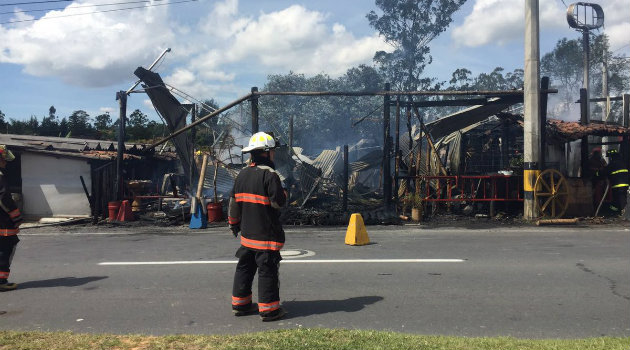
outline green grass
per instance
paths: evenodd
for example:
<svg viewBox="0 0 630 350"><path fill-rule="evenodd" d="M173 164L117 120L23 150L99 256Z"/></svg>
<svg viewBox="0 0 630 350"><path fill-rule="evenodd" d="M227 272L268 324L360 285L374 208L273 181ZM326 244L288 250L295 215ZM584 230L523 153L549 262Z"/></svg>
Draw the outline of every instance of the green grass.
<svg viewBox="0 0 630 350"><path fill-rule="evenodd" d="M0 350L15 350L98 349L127 350L153 350L241 349L299 350L304 349L428 349L469 350L473 349L546 350L564 349L569 350L630 350L630 337L622 338L606 337L579 339L551 339L537 340L502 337L469 338L461 337L413 335L393 332L348 330L312 329L301 329L282 330L236 335L218 335L214 336L198 335L149 336L133 335L107 335L77 334L69 332L28 332L0 331Z"/></svg>

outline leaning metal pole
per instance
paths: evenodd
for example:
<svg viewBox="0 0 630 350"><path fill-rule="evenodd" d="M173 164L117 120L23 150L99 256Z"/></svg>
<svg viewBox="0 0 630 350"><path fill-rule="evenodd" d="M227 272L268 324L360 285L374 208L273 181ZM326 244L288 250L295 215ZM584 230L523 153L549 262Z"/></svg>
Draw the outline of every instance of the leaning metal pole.
<svg viewBox="0 0 630 350"><path fill-rule="evenodd" d="M539 0L525 0L525 51L524 84L524 161L523 165L524 169L524 218L528 220L535 219L538 215L538 210L534 198L535 183L540 172L538 163L540 148L540 63L539 40Z"/></svg>
<svg viewBox="0 0 630 350"><path fill-rule="evenodd" d="M253 95L250 93L232 102L225 106L214 111L200 118L186 126L174 132L168 136L148 146L147 149L152 149L166 142L172 138L198 125L203 123L207 120L237 105L250 98Z"/></svg>

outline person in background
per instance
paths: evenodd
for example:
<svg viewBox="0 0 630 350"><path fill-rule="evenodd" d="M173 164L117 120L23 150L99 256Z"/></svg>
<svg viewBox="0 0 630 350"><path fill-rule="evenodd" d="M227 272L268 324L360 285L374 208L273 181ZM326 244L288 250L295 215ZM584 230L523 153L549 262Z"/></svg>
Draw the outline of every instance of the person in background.
<svg viewBox="0 0 630 350"><path fill-rule="evenodd" d="M624 164L623 158L616 149L610 149L607 153L607 157L609 158L609 162L604 171L610 182L610 186L613 200L610 206L613 215L618 216L622 215L627 203L627 194L630 183L630 176L627 164Z"/></svg>
<svg viewBox="0 0 630 350"><path fill-rule="evenodd" d="M6 176L4 172L8 162L13 161L15 158L12 152L7 149L5 145L0 145L0 292L10 291L17 288L17 284L8 282L12 259L15 252L16 246L19 241L17 236L22 219L21 213L12 197L8 187Z"/></svg>

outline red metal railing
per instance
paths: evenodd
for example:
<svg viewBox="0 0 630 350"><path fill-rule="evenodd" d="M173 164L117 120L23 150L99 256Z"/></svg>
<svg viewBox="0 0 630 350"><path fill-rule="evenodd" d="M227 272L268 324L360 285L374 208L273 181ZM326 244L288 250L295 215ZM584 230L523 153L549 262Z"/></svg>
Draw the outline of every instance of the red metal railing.
<svg viewBox="0 0 630 350"><path fill-rule="evenodd" d="M424 176L414 177L425 188L421 189L424 193L424 201L431 202L455 202L460 201L483 202L492 202L523 201L522 188L523 180L523 176L493 175L488 175L472 176L464 175L462 176Z"/></svg>

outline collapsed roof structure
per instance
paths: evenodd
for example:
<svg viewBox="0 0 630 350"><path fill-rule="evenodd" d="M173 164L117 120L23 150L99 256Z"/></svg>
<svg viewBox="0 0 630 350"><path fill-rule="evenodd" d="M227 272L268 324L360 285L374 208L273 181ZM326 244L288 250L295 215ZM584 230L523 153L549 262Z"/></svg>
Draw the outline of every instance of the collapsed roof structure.
<svg viewBox="0 0 630 350"><path fill-rule="evenodd" d="M480 192L491 191L493 197L481 196L481 200L491 202L497 201L496 176L500 171L515 177L509 180L517 186L504 192L505 200L518 202L523 201L518 176L522 170L523 136L523 117L513 107L523 102L523 90L499 91L388 91L334 92L282 92L260 91L252 87L252 92L208 114L186 124L186 116L191 110L190 105L181 104L170 93L174 88L166 86L158 74L138 67L136 74L144 83L144 87L158 111L168 124L171 135L153 143L147 148L154 148L172 139L192 189L199 161L193 161L193 146L187 131L204 124L208 120L244 102L249 102L252 132L258 131L258 100L265 96L383 96L383 145L362 147L373 140L362 140L354 145L338 145L314 155L306 155L302 149L290 144L278 150L276 162L280 176L290 190L290 207L302 209L320 204L331 205L338 202L343 203L334 209L347 213L348 198L354 194L353 203L372 204L359 200L368 196L376 203L373 207L395 216L399 202L413 194L427 201L453 201L453 197L442 198L444 189L440 177L467 176L481 176L474 192L458 196L479 196ZM547 120L544 112L543 121L548 138L542 157L548 156L548 163L570 175L576 175L574 152L569 142L591 135L628 137L628 127ZM203 181L206 193L216 201L227 198L233 181L244 161L242 157L234 156L235 150L227 157L220 157L221 150L213 151L213 161L209 162ZM421 108L444 107L462 106L467 108L426 123L420 112ZM401 112L406 112L407 130L400 132ZM545 102L547 94L556 91L544 88L541 95ZM235 136L227 151L236 146ZM395 109L395 119L392 124L391 109ZM317 201L324 197L335 200Z"/></svg>

